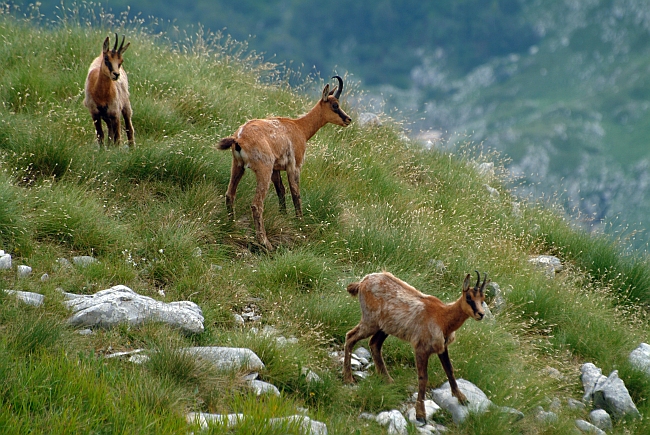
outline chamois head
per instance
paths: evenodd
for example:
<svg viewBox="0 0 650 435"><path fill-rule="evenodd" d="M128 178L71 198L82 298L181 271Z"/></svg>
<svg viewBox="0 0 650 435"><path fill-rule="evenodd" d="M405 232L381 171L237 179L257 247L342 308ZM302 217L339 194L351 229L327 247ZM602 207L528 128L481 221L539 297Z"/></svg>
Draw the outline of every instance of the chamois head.
<svg viewBox="0 0 650 435"><path fill-rule="evenodd" d="M338 101L343 89L343 82L340 76L333 76L332 78L338 79L338 85L330 91L330 85L328 84L324 87L321 100L321 105L323 105L325 109L323 112L327 122L342 126L348 126L351 122L351 118L341 109Z"/></svg>
<svg viewBox="0 0 650 435"><path fill-rule="evenodd" d="M473 318L476 320L482 320L484 316L484 311L482 305L485 299L484 291L487 280L487 274L484 274L484 279L482 284L480 284L480 272L475 271L478 277L476 284L473 288L470 285L471 274L467 274L463 284L462 293L463 291L462 299L463 301L462 306L463 310L468 316Z"/></svg>
<svg viewBox="0 0 650 435"><path fill-rule="evenodd" d="M124 46L125 37L124 35L118 50L117 46L119 38L117 34L115 34L115 43L112 49L109 49L109 37L106 38L103 44L102 57L103 55L103 63L101 69L102 73L115 81L119 79L123 59L122 54L127 50L130 45L130 43Z"/></svg>

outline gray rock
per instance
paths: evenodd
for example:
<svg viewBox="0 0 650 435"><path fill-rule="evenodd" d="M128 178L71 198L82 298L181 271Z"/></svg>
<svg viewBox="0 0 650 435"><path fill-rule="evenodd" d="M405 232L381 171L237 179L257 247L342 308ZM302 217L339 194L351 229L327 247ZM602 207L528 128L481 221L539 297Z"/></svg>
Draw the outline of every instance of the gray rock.
<svg viewBox="0 0 650 435"><path fill-rule="evenodd" d="M24 265L18 265L17 268L17 276L20 278L24 278L28 276L32 273L32 269L30 266Z"/></svg>
<svg viewBox="0 0 650 435"><path fill-rule="evenodd" d="M500 194L498 190L492 187L487 184L483 184L483 186L492 198L497 199L500 197Z"/></svg>
<svg viewBox="0 0 650 435"><path fill-rule="evenodd" d="M548 255L538 255L536 256L531 256L528 261L539 268L544 270L547 276L553 278L557 272L558 273L563 270L563 266L560 259L554 256Z"/></svg>
<svg viewBox="0 0 650 435"><path fill-rule="evenodd" d="M576 400L572 398L568 398L570 399L567 399L567 402L569 409L579 411L584 411L586 410L586 406L583 402Z"/></svg>
<svg viewBox="0 0 650 435"><path fill-rule="evenodd" d="M323 382L321 378L315 373L310 369L304 366L301 370L302 375L304 375L308 383L309 382L314 382L321 383Z"/></svg>
<svg viewBox="0 0 650 435"><path fill-rule="evenodd" d="M277 396L280 396L281 394L277 387L269 383L263 381L257 380L248 381L248 385L256 394L258 396L270 394Z"/></svg>
<svg viewBox="0 0 650 435"><path fill-rule="evenodd" d="M61 268L68 268L72 267L72 263L68 260L65 258L59 258L58 257L57 262Z"/></svg>
<svg viewBox="0 0 650 435"><path fill-rule="evenodd" d="M202 413L195 413L191 412L186 415L186 421L190 424L198 424L204 430L208 429L210 423L215 423L223 425L229 428L233 427L242 422L247 418L244 414L229 414L225 415ZM271 426L279 426L287 424L295 425L299 425L305 435L327 435L327 427L324 423L313 420L306 416L302 415L294 415L289 417L275 418L268 419Z"/></svg>
<svg viewBox="0 0 650 435"><path fill-rule="evenodd" d="M576 427L581 431L588 434L601 435L606 435L606 433L597 427L588 422L580 419L575 421Z"/></svg>
<svg viewBox="0 0 650 435"><path fill-rule="evenodd" d="M235 323L235 325L240 326L244 326L245 322L244 318L240 315L236 313L233 314L233 319Z"/></svg>
<svg viewBox="0 0 650 435"><path fill-rule="evenodd" d="M459 403L456 397L452 396L449 381L431 392L434 401L442 408L450 412L455 423L460 424L466 419L470 412L477 413L483 413L493 404L482 391L476 386L470 382L463 379L457 379L458 387L468 400L469 404L466 406Z"/></svg>
<svg viewBox="0 0 650 435"><path fill-rule="evenodd" d="M219 369L224 370L231 370L246 369L250 371L256 371L263 370L265 366L261 360L252 350L244 348L214 347L193 347L185 349L187 352L212 363Z"/></svg>
<svg viewBox="0 0 650 435"><path fill-rule="evenodd" d="M407 435L407 427L408 425L406 420L400 411L396 410L382 412L377 415L375 420L381 425L387 427L387 433L390 435Z"/></svg>
<svg viewBox="0 0 650 435"><path fill-rule="evenodd" d="M504 294L499 285L495 282L489 282L486 287L486 296L491 300L491 304L493 308L493 313L498 314L502 312L505 308L507 303Z"/></svg>
<svg viewBox="0 0 650 435"><path fill-rule="evenodd" d="M638 370L645 372L650 377L650 345L645 343L641 343L638 347L631 352L628 359L631 365Z"/></svg>
<svg viewBox="0 0 650 435"><path fill-rule="evenodd" d="M352 354L359 358L364 358L368 361L369 361L373 358L371 354L368 350L363 347L358 347Z"/></svg>
<svg viewBox="0 0 650 435"><path fill-rule="evenodd" d="M382 125L380 118L376 114L368 112L364 112L358 115L358 122L361 127L380 126Z"/></svg>
<svg viewBox="0 0 650 435"><path fill-rule="evenodd" d="M613 426L611 418L605 410L601 409L596 409L589 414L589 418L592 424L605 432L613 430Z"/></svg>
<svg viewBox="0 0 650 435"><path fill-rule="evenodd" d="M536 408L535 412L535 416L539 422L548 423L550 424L555 423L558 421L558 416L555 412L549 411L544 411L542 407L541 406Z"/></svg>
<svg viewBox="0 0 650 435"><path fill-rule="evenodd" d="M0 270L7 270L11 269L12 265L12 258L10 254L6 253L2 250L0 250Z"/></svg>
<svg viewBox="0 0 650 435"><path fill-rule="evenodd" d="M614 370L604 382L599 382L594 389L593 396L593 400L594 406L605 410L616 419L622 418L626 416L631 416L637 418L641 417L640 413L633 402L623 381L618 376L618 371Z"/></svg>
<svg viewBox="0 0 650 435"><path fill-rule="evenodd" d="M17 299L23 302L33 306L39 306L43 305L45 296L37 293L20 291L10 290L4 290L4 292L8 294L15 295Z"/></svg>
<svg viewBox="0 0 650 435"><path fill-rule="evenodd" d="M586 363L581 366L581 379L585 393L583 397L583 402L587 403L591 403L593 399L593 393L598 383L602 383L607 379L602 373L601 369L597 367L591 363Z"/></svg>
<svg viewBox="0 0 650 435"><path fill-rule="evenodd" d="M494 166L494 162L483 162L485 163L480 163L476 168L477 172L480 176L488 178L488 179L493 177L495 172Z"/></svg>
<svg viewBox="0 0 650 435"><path fill-rule="evenodd" d="M425 410L425 415L426 421L430 421L434 414L435 414L442 408L432 400L424 400ZM414 406L411 406L407 409L406 416L409 421L414 424L419 425L419 423L416 418L416 411Z"/></svg>
<svg viewBox="0 0 650 435"><path fill-rule="evenodd" d="M92 295L77 295L69 293L63 293L68 300L64 302L74 313L69 320L71 325L109 328L122 323L127 323L131 325L139 325L149 321L162 322L181 329L186 332L193 333L202 333L204 330L202 310L193 302L185 301L166 303L155 300L149 297L140 295L124 285L118 285L109 289L100 291Z"/></svg>
<svg viewBox="0 0 650 435"><path fill-rule="evenodd" d="M72 262L76 265L81 267L85 267L91 264L98 262L94 257L88 256L77 256L73 257Z"/></svg>
<svg viewBox="0 0 650 435"><path fill-rule="evenodd" d="M44 273L40 278L41 282L47 282L45 281L49 280L49 275L46 273Z"/></svg>

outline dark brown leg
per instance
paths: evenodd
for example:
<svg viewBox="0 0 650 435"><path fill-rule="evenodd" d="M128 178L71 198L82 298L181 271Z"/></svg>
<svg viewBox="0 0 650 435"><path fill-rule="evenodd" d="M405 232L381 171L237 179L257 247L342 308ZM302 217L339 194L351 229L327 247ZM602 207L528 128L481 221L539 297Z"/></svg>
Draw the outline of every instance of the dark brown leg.
<svg viewBox="0 0 650 435"><path fill-rule="evenodd" d="M92 115L93 122L96 130L96 137L100 147L103 145L104 138L104 134L102 126L102 121L101 117L99 113Z"/></svg>
<svg viewBox="0 0 650 435"><path fill-rule="evenodd" d="M343 379L345 383L354 383L354 379L351 370L351 355L354 345L359 341L372 335L376 331L367 330L364 325L361 323L346 334L346 340L344 348Z"/></svg>
<svg viewBox="0 0 650 435"><path fill-rule="evenodd" d="M240 181L245 171L245 168L242 163L240 164L237 160L233 158L231 170L231 175L228 188L226 194L226 205L227 211L231 219L234 218L234 203L236 195L237 188Z"/></svg>
<svg viewBox="0 0 650 435"><path fill-rule="evenodd" d="M451 391L453 396L457 398L460 403L464 405L468 402L464 394L459 390L454 374L452 365L448 354L448 350L446 348L445 351L438 355L444 370L446 374L450 384Z"/></svg>
<svg viewBox="0 0 650 435"><path fill-rule="evenodd" d="M286 208L285 189L281 177L280 170L273 170L272 177L272 181L275 187L276 192L279 200L279 208L281 213L286 213Z"/></svg>
<svg viewBox="0 0 650 435"><path fill-rule="evenodd" d="M416 349L416 364L418 375L418 395L416 403L416 419L420 422L424 423L426 420L426 413L424 404L426 389L428 382L428 362L430 353Z"/></svg>
<svg viewBox="0 0 650 435"><path fill-rule="evenodd" d="M389 374L385 365L383 358L381 349L383 344L385 340L388 336L384 331L379 330L370 338L369 344L374 362L376 367L377 373L386 377L388 382L391 383L393 382L393 378Z"/></svg>
<svg viewBox="0 0 650 435"><path fill-rule="evenodd" d="M291 170L287 169L287 176L290 190L296 214L296 217L300 219L303 216L302 211L299 182L300 174L300 170L296 168Z"/></svg>

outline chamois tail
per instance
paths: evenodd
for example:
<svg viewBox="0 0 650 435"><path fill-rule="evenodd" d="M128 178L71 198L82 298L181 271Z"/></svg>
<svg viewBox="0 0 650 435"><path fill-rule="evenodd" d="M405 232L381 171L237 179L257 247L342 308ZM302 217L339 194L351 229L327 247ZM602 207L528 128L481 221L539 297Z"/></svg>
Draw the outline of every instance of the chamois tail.
<svg viewBox="0 0 650 435"><path fill-rule="evenodd" d="M222 139L221 139L219 143L215 146L220 150L226 150L237 144L236 140L232 137L227 137Z"/></svg>
<svg viewBox="0 0 650 435"><path fill-rule="evenodd" d="M360 283L359 282L356 282L352 283L347 286L347 290L350 294L351 295L356 297L357 296L359 291L359 287Z"/></svg>

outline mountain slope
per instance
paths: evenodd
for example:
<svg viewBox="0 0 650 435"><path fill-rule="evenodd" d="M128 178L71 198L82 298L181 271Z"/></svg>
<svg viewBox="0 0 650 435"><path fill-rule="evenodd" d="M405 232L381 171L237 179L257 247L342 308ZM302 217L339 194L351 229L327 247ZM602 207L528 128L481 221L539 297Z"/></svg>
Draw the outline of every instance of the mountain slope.
<svg viewBox="0 0 650 435"><path fill-rule="evenodd" d="M12 254L15 263L33 266L33 276L18 279L15 269L0 272L0 288L33 291L47 295L44 308L26 307L7 295L0 295L0 377L0 426L11 432L185 433L185 411L244 412L260 425L269 417L295 414L295 407L307 407L310 416L327 423L330 433L382 433L380 426L358 422L359 413L394 409L406 401L417 379L410 345L389 337L385 349L386 361L396 382L389 385L375 375L351 389L342 384L340 364L329 357L329 351L341 349L345 334L360 320L358 302L348 296L344 286L367 273L387 269L425 292L449 301L457 299L464 274L483 270L507 292L508 307L491 322L466 322L449 351L458 375L480 386L496 404L518 408L527 416L518 423L492 412L456 427L448 414L436 417L454 433L503 433L505 427L523 433L568 433L581 411L561 410L559 422L549 425L536 420L533 409L553 397L582 397L578 368L582 362L593 362L607 372L617 368L644 416L649 412L650 381L629 367L626 355L649 336L644 310L650 300L650 268L643 259L621 254L612 242L576 230L550 208L522 203L518 214L499 178L506 172L498 160L496 175L479 175L475 165L493 158L471 149L460 155L425 150L404 138L396 124L365 128L356 123L347 128L326 126L310 142L302 175L304 221L280 213L273 194L267 200L265 214L268 236L277 249L269 254L256 252L249 206L253 192L253 175L245 174L237 199L235 222L228 219L223 195L229 178L230 155L213 150L213 145L247 119L269 115L298 116L312 105L324 83L303 83L304 95L291 90L271 65L237 56L237 46L223 46L206 34L173 48L163 36L152 37L142 24L107 16L100 27L86 26L83 16L74 15L50 28L3 13L0 22L4 67L0 82L0 248ZM193 300L204 310L206 333L188 337L156 323L137 328L122 327L81 337L68 325L58 289L87 295L119 283L138 292L164 301ZM129 74L137 146L133 149L96 147L91 119L81 102L87 65L98 54L105 35L115 31L132 41L124 65ZM256 399L231 373L217 373L179 355L177 348L195 345L249 346L267 366L261 377L282 389L281 398ZM236 325L231 314L254 308L263 317L254 327L271 326L299 342L280 347L275 339ZM552 281L527 261L530 254L551 252L561 256L567 270ZM150 363L140 366L103 357L106 353L140 347L158 351ZM56 259L93 254L100 262L88 268L62 268ZM617 422L616 432L647 433L649 423L645 420ZM445 374L435 360L428 367L433 387L442 384ZM299 374L304 366L316 371L324 382L315 386ZM542 373L547 365L561 370L565 380L557 381ZM496 199L485 192L486 182L501 192ZM341 99L344 109L355 95L346 91ZM250 427L240 427L232 433L250 433Z"/></svg>

